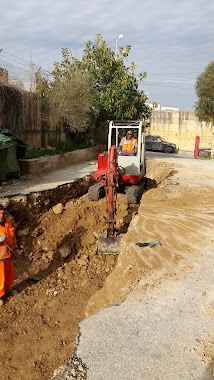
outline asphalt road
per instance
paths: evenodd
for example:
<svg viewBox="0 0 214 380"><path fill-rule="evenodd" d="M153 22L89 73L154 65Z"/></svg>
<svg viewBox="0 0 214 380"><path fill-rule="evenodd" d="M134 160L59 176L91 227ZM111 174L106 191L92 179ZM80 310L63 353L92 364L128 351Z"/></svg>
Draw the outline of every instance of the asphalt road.
<svg viewBox="0 0 214 380"><path fill-rule="evenodd" d="M151 159L157 158L164 159L168 158L170 159L174 158L179 160L180 159L194 159L193 156L193 152L183 151L183 150L176 153L166 153L160 152L146 151L146 158Z"/></svg>
<svg viewBox="0 0 214 380"><path fill-rule="evenodd" d="M213 271L214 259L212 251L206 251L200 259L196 261L188 274L162 283L161 287L156 287L146 294L142 293L139 286L138 290L133 292L122 305L106 309L82 322L80 326L80 342L77 350L77 354L88 368L87 380L209 380L213 379L206 368L200 356L201 344L205 336L213 332L213 318L203 311L211 305L213 289Z"/></svg>

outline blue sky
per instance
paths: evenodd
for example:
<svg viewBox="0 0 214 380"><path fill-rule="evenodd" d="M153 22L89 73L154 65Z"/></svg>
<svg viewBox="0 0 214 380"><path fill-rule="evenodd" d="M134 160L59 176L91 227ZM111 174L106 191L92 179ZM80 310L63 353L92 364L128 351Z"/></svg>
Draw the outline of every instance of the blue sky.
<svg viewBox="0 0 214 380"><path fill-rule="evenodd" d="M30 74L29 60L46 70L51 70L54 62L61 59L61 47L67 47L80 59L86 40L94 41L96 34L101 33L111 48L115 50L115 43L119 35L123 34L120 44L129 44L133 47L129 60L136 63L138 72L146 71L148 75L143 87L149 97L149 101L177 107L184 110L193 109L196 100L194 88L195 79L214 58L214 47L213 43L214 31L214 0L152 0L148 1L136 0L119 0L115 1L109 0L78 1L62 0L58 1L44 0L9 0L1 0L0 46L0 66L8 68L11 78L18 78L26 80Z"/></svg>

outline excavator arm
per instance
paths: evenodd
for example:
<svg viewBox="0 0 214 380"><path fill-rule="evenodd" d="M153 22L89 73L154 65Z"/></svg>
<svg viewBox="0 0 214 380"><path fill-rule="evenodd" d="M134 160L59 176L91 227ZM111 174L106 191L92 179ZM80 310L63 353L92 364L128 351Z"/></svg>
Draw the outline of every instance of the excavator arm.
<svg viewBox="0 0 214 380"><path fill-rule="evenodd" d="M116 201L116 186L118 185L118 181L119 173L117 161L117 149L115 146L111 146L109 150L108 155L108 166L106 174L106 180L107 206L108 222L107 233L107 237L113 236L115 235L115 231L114 227L115 223Z"/></svg>
<svg viewBox="0 0 214 380"><path fill-rule="evenodd" d="M121 247L121 240L123 236L122 233L120 236L116 236L115 229L115 224L116 202L116 188L118 184L118 180L119 174L117 159L117 149L115 146L111 146L108 153L108 165L106 173L106 188L107 210L107 222L108 224L107 229L107 233L98 235L98 254L119 254Z"/></svg>

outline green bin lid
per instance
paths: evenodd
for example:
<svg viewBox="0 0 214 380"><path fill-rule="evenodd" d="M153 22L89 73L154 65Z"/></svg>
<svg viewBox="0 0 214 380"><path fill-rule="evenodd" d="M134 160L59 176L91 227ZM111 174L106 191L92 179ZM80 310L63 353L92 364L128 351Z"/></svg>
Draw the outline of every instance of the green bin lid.
<svg viewBox="0 0 214 380"><path fill-rule="evenodd" d="M28 147L27 146L27 145L24 140L21 139L16 132L14 132L8 129L2 129L4 130L0 130L0 135L3 134L5 136L9 137L10 139L18 141L18 144L24 146Z"/></svg>
<svg viewBox="0 0 214 380"><path fill-rule="evenodd" d="M0 150L6 149L13 146L13 143L11 139L4 135L0 133Z"/></svg>

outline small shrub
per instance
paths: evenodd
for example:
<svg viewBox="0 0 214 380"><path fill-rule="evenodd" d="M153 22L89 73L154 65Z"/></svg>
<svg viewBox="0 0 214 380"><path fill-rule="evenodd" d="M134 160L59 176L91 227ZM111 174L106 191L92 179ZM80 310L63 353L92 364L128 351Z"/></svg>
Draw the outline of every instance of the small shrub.
<svg viewBox="0 0 214 380"><path fill-rule="evenodd" d="M79 141L81 142L75 141L69 141L71 140L61 141L59 140L56 144L52 149L45 147L47 148L33 148L28 151L27 152L25 158L27 159L31 159L38 158L42 156L51 156L68 152L73 151L78 149L82 149L87 148L92 146L92 143L89 141Z"/></svg>

